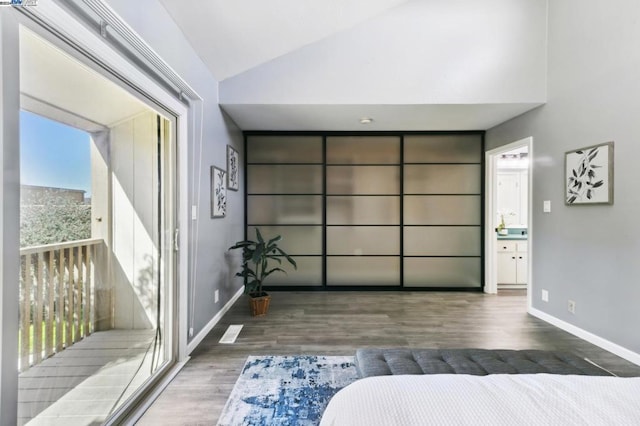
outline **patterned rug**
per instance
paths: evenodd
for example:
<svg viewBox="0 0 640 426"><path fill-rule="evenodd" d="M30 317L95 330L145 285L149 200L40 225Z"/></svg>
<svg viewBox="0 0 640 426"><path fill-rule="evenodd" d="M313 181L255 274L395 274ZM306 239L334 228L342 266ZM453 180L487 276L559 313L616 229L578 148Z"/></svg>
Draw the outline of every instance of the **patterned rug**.
<svg viewBox="0 0 640 426"><path fill-rule="evenodd" d="M317 425L328 402L337 391L356 380L357 373L351 356L249 356L226 404L218 423L219 426L252 425L277 425L298 426Z"/></svg>

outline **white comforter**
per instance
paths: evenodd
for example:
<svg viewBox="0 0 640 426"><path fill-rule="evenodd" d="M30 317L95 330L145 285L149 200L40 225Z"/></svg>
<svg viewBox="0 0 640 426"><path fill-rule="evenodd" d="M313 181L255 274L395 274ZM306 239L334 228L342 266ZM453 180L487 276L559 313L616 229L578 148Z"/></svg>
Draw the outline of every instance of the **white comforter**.
<svg viewBox="0 0 640 426"><path fill-rule="evenodd" d="M569 376L545 374L480 376L460 375L414 375L371 377L357 381L338 392L329 403L322 418L321 426L434 425L640 425L640 378L595 377L591 376Z"/></svg>

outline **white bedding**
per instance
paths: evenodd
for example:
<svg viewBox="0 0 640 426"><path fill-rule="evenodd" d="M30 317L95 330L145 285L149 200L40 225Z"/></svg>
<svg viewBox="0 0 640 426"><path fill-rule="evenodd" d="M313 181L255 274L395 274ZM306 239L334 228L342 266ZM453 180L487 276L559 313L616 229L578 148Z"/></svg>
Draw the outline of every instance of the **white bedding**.
<svg viewBox="0 0 640 426"><path fill-rule="evenodd" d="M540 374L529 374L508 375L497 374L485 376L455 375L405 375L372 377L359 380L339 391L327 405L320 426L434 425L640 425L640 378L629 378Z"/></svg>

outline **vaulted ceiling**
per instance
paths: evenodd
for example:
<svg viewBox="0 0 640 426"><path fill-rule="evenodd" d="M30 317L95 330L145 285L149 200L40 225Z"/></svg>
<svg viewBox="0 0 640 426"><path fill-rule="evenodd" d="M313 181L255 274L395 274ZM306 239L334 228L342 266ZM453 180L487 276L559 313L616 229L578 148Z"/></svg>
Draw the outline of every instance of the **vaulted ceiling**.
<svg viewBox="0 0 640 426"><path fill-rule="evenodd" d="M219 83L220 103L243 130L470 130L487 129L544 103L546 99L546 0L270 0L215 0L194 3L177 0L160 0ZM374 121L365 127L358 120L370 116Z"/></svg>
<svg viewBox="0 0 640 426"><path fill-rule="evenodd" d="M217 80L221 81L346 29L350 28L408 0L219 0L211 0L194 3L181 0L160 0L182 30L189 41L209 67Z"/></svg>

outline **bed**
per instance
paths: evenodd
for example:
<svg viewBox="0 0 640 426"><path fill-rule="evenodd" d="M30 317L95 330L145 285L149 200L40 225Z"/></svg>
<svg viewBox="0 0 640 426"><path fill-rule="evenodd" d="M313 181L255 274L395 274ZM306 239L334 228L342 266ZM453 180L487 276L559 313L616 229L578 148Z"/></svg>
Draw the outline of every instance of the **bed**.
<svg viewBox="0 0 640 426"><path fill-rule="evenodd" d="M373 376L361 379L342 389L331 399L322 417L320 426L468 425L640 425L640 378L624 378L605 376L540 374L494 374L481 376L462 374L410 375Z"/></svg>
<svg viewBox="0 0 640 426"><path fill-rule="evenodd" d="M438 349L393 348L361 348L356 351L355 362L360 379L341 390L331 399L322 417L321 426L471 425L640 425L640 378L619 378L588 360L570 353L537 350Z"/></svg>

